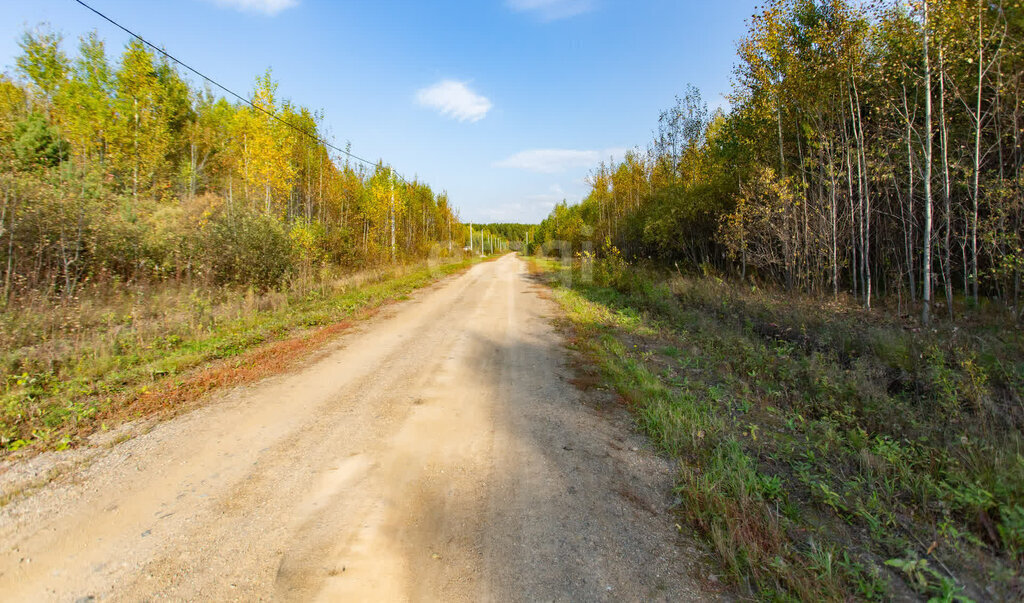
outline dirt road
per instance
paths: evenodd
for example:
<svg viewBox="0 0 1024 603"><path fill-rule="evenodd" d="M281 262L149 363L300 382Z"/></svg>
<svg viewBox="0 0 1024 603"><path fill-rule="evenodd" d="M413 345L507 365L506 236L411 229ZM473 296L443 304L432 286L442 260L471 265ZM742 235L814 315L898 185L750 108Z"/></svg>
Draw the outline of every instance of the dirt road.
<svg viewBox="0 0 1024 603"><path fill-rule="evenodd" d="M672 468L635 434L620 406L580 391L570 383L574 373L562 340L550 323L557 309L528 278L523 261L509 255L427 288L343 336L299 370L229 392L200 409L157 425L125 442L93 447L88 460L45 487L0 508L0 597L6 600L151 599L256 600L689 600L713 598L695 548L676 530L670 513ZM0 486L10 485L11 475L27 469L6 467ZM44 472L53 455L35 460L34 470Z"/></svg>

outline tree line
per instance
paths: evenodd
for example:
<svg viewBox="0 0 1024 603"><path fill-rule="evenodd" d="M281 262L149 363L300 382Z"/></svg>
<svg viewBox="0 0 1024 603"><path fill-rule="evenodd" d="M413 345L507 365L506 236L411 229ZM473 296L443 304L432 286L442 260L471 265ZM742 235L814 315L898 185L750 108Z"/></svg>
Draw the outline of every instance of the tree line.
<svg viewBox="0 0 1024 603"><path fill-rule="evenodd" d="M958 299L971 306L993 299L1022 317L1021 279L1024 268L1024 148L1024 10L1019 3L996 0L938 0L862 3L839 0L771 0L749 19L747 34L739 41L730 111L711 111L693 86L660 116L654 139L645 152L630 151L620 163L600 166L590 177L591 191L579 205L559 204L537 230L539 241L568 241L577 251L586 242L598 249L616 246L630 256L733 272L743 279L760 278L791 289L835 296L847 291L869 309L880 296L903 312L916 311L925 323L939 313L951 317Z"/></svg>
<svg viewBox="0 0 1024 603"><path fill-rule="evenodd" d="M466 235L445 193L437 193L422 181L407 182L382 163L370 167L349 161L325 146L324 114L281 99L269 70L256 79L250 104L232 103L186 81L172 63L137 40L129 41L116 61L109 60L104 42L94 32L81 37L75 57L64 52L62 36L43 27L23 34L15 75L0 74L0 211L0 274L5 304L17 291L38 290L71 297L85 281L129 281L180 278L274 288L295 274L312 273L333 265L354 267L457 251Z"/></svg>
<svg viewBox="0 0 1024 603"><path fill-rule="evenodd" d="M533 242L533 233L536 228L536 225L521 223L485 223L474 226L478 231L483 232L491 233L500 240L506 242L506 248L512 249L518 251L526 251L527 245Z"/></svg>

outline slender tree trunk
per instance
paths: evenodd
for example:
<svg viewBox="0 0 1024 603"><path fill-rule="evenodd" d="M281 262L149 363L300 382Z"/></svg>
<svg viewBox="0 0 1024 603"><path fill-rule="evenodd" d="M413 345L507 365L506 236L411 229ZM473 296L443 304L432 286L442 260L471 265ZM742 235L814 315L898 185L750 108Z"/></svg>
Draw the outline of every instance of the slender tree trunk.
<svg viewBox="0 0 1024 603"><path fill-rule="evenodd" d="M851 83L856 103L855 124L857 137L858 159L858 183L861 212L861 253L864 283L864 303L867 310L871 310L872 292L872 285L870 255L870 202L866 156L864 149L865 141L859 96L855 81L851 76Z"/></svg>
<svg viewBox="0 0 1024 603"><path fill-rule="evenodd" d="M974 115L975 121L975 132L972 183L971 247L971 271L972 293L975 308L978 304L979 300L977 237L979 206L979 182L981 147L981 127L982 119L981 110L983 75L983 67L984 47L982 38L983 16L983 6L984 0L979 0L978 4L977 61L977 91Z"/></svg>
<svg viewBox="0 0 1024 603"><path fill-rule="evenodd" d="M943 248L942 268L948 315L951 322L954 318L953 305L953 286L951 280L951 232L952 228L950 180L948 156L948 129L946 121L945 105L944 101L945 91L944 49L941 43L939 48L940 118L940 142L942 159L943 179L943 195L945 219L945 226Z"/></svg>
<svg viewBox="0 0 1024 603"><path fill-rule="evenodd" d="M969 280L970 272L969 263L967 253L967 245L969 238L969 224L965 219L964 226L964 231L960 243L963 274L963 291L964 299L966 300L970 298Z"/></svg>
<svg viewBox="0 0 1024 603"><path fill-rule="evenodd" d="M138 109L138 102L137 98L134 98L134 119L133 142L134 147L133 178L133 190L132 188L133 199L137 199L138 189L139 154L138 145L139 116Z"/></svg>
<svg viewBox="0 0 1024 603"><path fill-rule="evenodd" d="M244 201L246 208L250 208L249 183L249 172L248 168L249 164L249 158L247 142L247 133L243 133L243 189Z"/></svg>
<svg viewBox="0 0 1024 603"><path fill-rule="evenodd" d="M809 239L808 206L810 203L810 187L808 186L803 152L802 141L798 129L797 140L799 157L803 199L801 204L802 216L802 231L801 236L802 258L802 269L804 286L808 288L812 287L811 279Z"/></svg>
<svg viewBox="0 0 1024 603"><path fill-rule="evenodd" d="M10 214L8 232L7 264L4 282L4 291L3 302L5 307L10 303L11 280L14 263L14 241L16 226L15 215L15 204L17 200L17 192L16 189L10 192Z"/></svg>
<svg viewBox="0 0 1024 603"><path fill-rule="evenodd" d="M7 220L6 219L8 208L10 204L10 195L7 187L3 187L3 205L0 209L0 237L8 233L8 232L5 226Z"/></svg>
<svg viewBox="0 0 1024 603"><path fill-rule="evenodd" d="M781 108L781 98L777 98L777 124L778 142L780 165L779 169L781 178L786 176L786 168L784 154ZM781 94L777 92L777 96L781 96Z"/></svg>
<svg viewBox="0 0 1024 603"><path fill-rule="evenodd" d="M395 205L394 182L394 177L393 172L389 170L389 177L391 184L390 214L391 258L392 263L396 263L396 244L395 221Z"/></svg>
<svg viewBox="0 0 1024 603"><path fill-rule="evenodd" d="M932 165L932 113L931 90L931 70L929 56L928 13L929 3L925 0L923 4L923 54L925 85L925 131L924 198L925 208L923 261L922 323L927 325L930 320L932 258L931 257L932 213L931 181Z"/></svg>
<svg viewBox="0 0 1024 603"><path fill-rule="evenodd" d="M846 128L845 120L844 119L843 132L845 159L847 175L847 189L850 211L850 221L851 278L852 292L855 299L858 299L858 261L856 239L855 235L857 226L856 213L855 209L856 205L853 192L853 176L851 158L850 138Z"/></svg>
<svg viewBox="0 0 1024 603"><path fill-rule="evenodd" d="M860 260L860 270L855 272L854 278L860 281L862 292L865 296L865 303L867 303L866 288L864 278L864 273L866 269L866 256L864 252L864 208L863 185L863 169L860 149L861 143L858 126L859 112L853 102L852 87L848 92L851 116L851 126L853 134L853 140L856 145L854 152L856 159L857 196L856 200L858 223L854 233L857 239L854 246L858 248Z"/></svg>
<svg viewBox="0 0 1024 603"><path fill-rule="evenodd" d="M823 148L825 148L828 156L827 165L829 180L829 210L831 242L830 258L831 264L833 296L834 300L838 300L838 262L837 253L838 249L837 234L837 197L836 192L837 184L835 175L834 154L834 150L830 141L826 142L823 135Z"/></svg>
<svg viewBox="0 0 1024 603"><path fill-rule="evenodd" d="M906 143L908 167L907 176L908 204L908 219L905 224L907 255L907 265L911 304L915 303L917 292L916 288L915 255L914 251L915 237L914 190L912 132L912 124L905 84L903 90L903 99L906 127Z"/></svg>

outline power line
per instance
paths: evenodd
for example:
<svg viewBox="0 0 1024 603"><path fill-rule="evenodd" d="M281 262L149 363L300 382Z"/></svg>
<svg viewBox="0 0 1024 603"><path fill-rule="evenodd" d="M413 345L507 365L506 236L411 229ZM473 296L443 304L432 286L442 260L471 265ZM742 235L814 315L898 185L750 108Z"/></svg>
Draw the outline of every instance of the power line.
<svg viewBox="0 0 1024 603"><path fill-rule="evenodd" d="M150 42L138 34L130 30L113 19L81 0L73 0L79 4L116 27L135 38L185 69L219 88L227 94L236 98L250 107L263 113L290 128L320 143L329 148L367 165L377 167L377 163L354 154L347 150L339 148L305 129L293 124L273 113L256 105L249 100L175 57L160 47ZM400 180L408 184L408 181L389 166L389 170Z"/></svg>

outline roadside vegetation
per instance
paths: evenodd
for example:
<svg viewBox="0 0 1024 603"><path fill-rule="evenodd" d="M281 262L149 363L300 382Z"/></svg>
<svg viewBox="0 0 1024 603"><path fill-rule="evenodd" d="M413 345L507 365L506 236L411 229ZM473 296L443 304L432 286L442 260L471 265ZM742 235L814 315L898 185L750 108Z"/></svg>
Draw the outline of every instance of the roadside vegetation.
<svg viewBox="0 0 1024 603"><path fill-rule="evenodd" d="M288 287L272 290L165 283L158 286L85 287L71 300L56 305L48 297L23 298L0 315L0 446L9 453L24 447L61 449L75 444L95 430L112 428L122 421L156 413L177 413L215 387L240 384L284 369L382 305L480 260L476 258L376 268L319 280L292 280Z"/></svg>
<svg viewBox="0 0 1024 603"><path fill-rule="evenodd" d="M925 329L852 306L665 271L627 266L612 249L604 259L577 261L571 269L548 259L534 260L568 314L575 345L599 365L605 377L635 413L637 423L663 451L679 461L677 513L716 550L723 569L742 590L764 600L932 599L937 600L1019 600L1024 594L1021 570L1024 550L1024 460L1021 437L1024 418L1024 335L1002 327L1002 315L978 316L970 325Z"/></svg>

